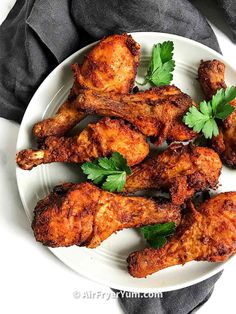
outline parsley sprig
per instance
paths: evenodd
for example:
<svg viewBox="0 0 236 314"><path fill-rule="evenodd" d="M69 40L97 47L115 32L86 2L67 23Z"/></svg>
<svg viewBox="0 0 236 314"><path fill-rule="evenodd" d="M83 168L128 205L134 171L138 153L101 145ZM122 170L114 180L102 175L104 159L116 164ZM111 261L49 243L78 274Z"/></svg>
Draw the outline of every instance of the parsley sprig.
<svg viewBox="0 0 236 314"><path fill-rule="evenodd" d="M110 192L116 191L121 192L124 187L126 180L127 175L131 174L131 170L127 163L127 161L119 152L114 152L110 158L102 157L97 160L92 162L88 162L84 163L81 167L83 171L87 176L88 179L92 180L94 184L99 185L105 190L112 191Z"/></svg>
<svg viewBox="0 0 236 314"><path fill-rule="evenodd" d="M172 73L175 67L175 61L172 59L173 55L174 45L172 41L164 41L166 42L155 44L153 47L152 54L145 79L143 83L137 83L140 85L145 85L149 82L152 85L156 86L167 85L171 82L173 78L173 74Z"/></svg>
<svg viewBox="0 0 236 314"><path fill-rule="evenodd" d="M140 230L143 235L146 239L150 246L154 248L160 248L165 245L167 241L167 237L175 233L175 223L173 222L167 222L169 223L150 225L152 226L145 226L140 228Z"/></svg>
<svg viewBox="0 0 236 314"><path fill-rule="evenodd" d="M213 96L211 101L205 102L207 101L202 101L199 106L199 110L194 106L190 107L188 111L183 118L183 122L190 128L191 128L198 133L202 132L206 139L210 139L214 136L217 136L219 133L219 129L217 124L217 120L223 120L227 118L235 109L229 102L236 98L236 86L232 86L224 90L223 88L217 91L217 93Z"/></svg>

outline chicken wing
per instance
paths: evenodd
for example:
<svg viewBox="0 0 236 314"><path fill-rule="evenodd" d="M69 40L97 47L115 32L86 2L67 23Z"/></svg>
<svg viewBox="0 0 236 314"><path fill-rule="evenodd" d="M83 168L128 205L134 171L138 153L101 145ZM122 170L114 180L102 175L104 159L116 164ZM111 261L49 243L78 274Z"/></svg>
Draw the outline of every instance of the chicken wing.
<svg viewBox="0 0 236 314"><path fill-rule="evenodd" d="M38 165L53 162L69 162L80 163L104 156L108 156L113 152L119 152L126 158L130 166L140 163L149 153L149 146L144 136L139 132L134 130L122 120L113 120L107 117L102 119L98 122L89 124L78 136L68 137L55 137L53 136L46 138L43 149L37 150L27 149L19 152L16 157L17 164L24 170L29 170Z"/></svg>
<svg viewBox="0 0 236 314"><path fill-rule="evenodd" d="M87 113L95 113L107 116L113 116L122 118L128 121L139 129L144 135L148 136L159 137L156 141L157 146L166 140L173 141L186 141L195 137L196 133L189 129L182 121L182 117L193 103L192 99L187 95L183 93L175 86L162 86L147 91L141 92L134 95L113 95L106 93L87 89L82 91L78 96L75 102L79 110L83 110Z"/></svg>
<svg viewBox="0 0 236 314"><path fill-rule="evenodd" d="M220 156L224 163L233 168L236 168L236 110L230 116L223 121L220 126L220 131L218 136L212 138L211 143L212 148L218 152ZM215 60L201 62L198 73L199 81L201 85L207 99L211 99L218 89L225 88L227 87L224 80L225 66L221 61ZM236 107L236 99L230 103Z"/></svg>
<svg viewBox="0 0 236 314"><path fill-rule="evenodd" d="M203 147L197 147L192 145L172 144L163 152L155 156L150 158L132 169L132 174L127 177L125 188L124 192L133 192L141 190L150 189L166 190L170 192L172 202L176 204L182 204L189 198L193 196L196 191L202 191L208 188L215 188L218 183L219 176L221 171L222 165L220 158L212 149Z"/></svg>
<svg viewBox="0 0 236 314"><path fill-rule="evenodd" d="M73 101L75 96L78 95L80 89L87 88L108 92L125 93L131 92L134 83L140 56L140 45L134 41L131 35L125 34L120 35L112 35L102 40L89 52L81 66L78 64L73 64L72 69L74 73L75 82L69 97L61 107L54 117L41 121L34 125L33 132L35 137L41 139L53 135L62 136L84 118L85 114L76 110L75 110Z"/></svg>
<svg viewBox="0 0 236 314"><path fill-rule="evenodd" d="M138 227L143 225L173 221L178 225L180 221L180 207L164 201L159 202L141 197L128 197L119 195L101 190L90 183L82 183L80 184L65 184L57 188L43 200L39 201L35 209L32 226L36 240L48 246L55 247L76 245L85 246L92 248L96 247L113 233L124 228Z"/></svg>
<svg viewBox="0 0 236 314"><path fill-rule="evenodd" d="M204 203L197 209L191 204L191 210L188 214L184 215L182 221L175 234L163 248L159 249L147 248L142 251L131 253L128 258L128 269L130 274L135 277L142 278L168 267L180 264L184 264L190 261L199 261L222 262L226 260L236 252L236 192L230 192L217 195Z"/></svg>

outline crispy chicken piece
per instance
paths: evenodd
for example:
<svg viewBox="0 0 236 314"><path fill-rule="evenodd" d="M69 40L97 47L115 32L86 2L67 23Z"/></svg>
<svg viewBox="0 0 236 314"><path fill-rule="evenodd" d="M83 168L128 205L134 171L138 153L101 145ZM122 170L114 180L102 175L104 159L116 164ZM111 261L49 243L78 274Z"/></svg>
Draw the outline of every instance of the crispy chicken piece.
<svg viewBox="0 0 236 314"><path fill-rule="evenodd" d="M78 95L80 89L87 88L109 92L124 93L128 93L132 90L136 74L140 56L140 45L134 41L131 35L125 34L120 35L112 35L102 40L89 52L81 66L78 64L73 64L72 69L74 73L75 82L69 97L60 108L54 117L41 121L34 125L33 132L35 137L41 139L53 135L62 136L84 118L85 114L76 110L75 110L73 101L75 96Z"/></svg>
<svg viewBox="0 0 236 314"><path fill-rule="evenodd" d="M107 37L100 41L89 53L85 59L82 66L74 63L73 68L75 75L75 80L82 88L86 88L108 92L127 93L132 91L140 57L140 45L136 42L134 40L131 35L125 34L120 35L116 34Z"/></svg>
<svg viewBox="0 0 236 314"><path fill-rule="evenodd" d="M35 138L39 141L43 141L46 137L51 136L62 136L74 127L77 123L85 118L86 114L82 112L77 110L74 106L73 100L69 98L75 96L71 90L71 96L65 101L54 116L50 118L41 121L35 124L33 128L33 134Z"/></svg>
<svg viewBox="0 0 236 314"><path fill-rule="evenodd" d="M202 191L211 188L215 188L218 182L222 166L219 156L212 149L203 147L197 147L192 145L172 144L163 152L155 156L150 158L132 169L132 174L127 177L125 188L124 192L133 192L148 189L166 190L170 192L171 198L173 203L182 205L188 198L193 196L196 191Z"/></svg>
<svg viewBox="0 0 236 314"><path fill-rule="evenodd" d="M132 129L122 120L113 120L107 117L102 119L98 122L89 124L78 136L68 137L55 137L53 136L46 138L43 149L37 150L27 149L19 152L16 157L16 161L22 169L29 170L38 165L43 163L60 162L69 162L80 163L104 156L108 156L113 152L119 152L126 158L130 166L140 163L149 153L149 146L144 136L140 133Z"/></svg>
<svg viewBox="0 0 236 314"><path fill-rule="evenodd" d="M94 248L111 235L116 232L124 228L138 227L143 225L173 221L178 225L180 221L180 207L162 200L160 202L141 197L132 197L122 196L102 190L89 183L83 183L79 184L65 184L57 188L43 200L39 201L35 209L32 226L36 240L48 246L56 247L76 245Z"/></svg>
<svg viewBox="0 0 236 314"><path fill-rule="evenodd" d="M191 211L183 216L182 222L177 229L176 233L165 246L160 249L147 248L142 251L138 251L130 254L127 260L129 273L135 277L142 278L168 267L186 263L194 260L197 261L222 262L226 260L236 252L236 192L229 192L227 193L222 193L210 199L204 203L197 209L190 202Z"/></svg>
<svg viewBox="0 0 236 314"><path fill-rule="evenodd" d="M198 79L200 83L206 98L206 100L210 100L217 90L223 88L225 89L228 86L226 86L224 77L225 73L225 64L218 60L204 61L202 60L199 67L198 72Z"/></svg>
<svg viewBox="0 0 236 314"><path fill-rule="evenodd" d="M186 141L195 137L196 133L189 129L182 121L182 117L193 103L192 99L187 95L183 93L175 86L162 86L133 95L124 95L112 94L91 90L85 90L80 93L76 99L76 103L79 110L81 109L88 113L95 113L107 116L113 116L122 118L128 121L139 129L144 135L149 136L158 137L156 144L159 145L165 140L174 141Z"/></svg>
<svg viewBox="0 0 236 314"><path fill-rule="evenodd" d="M212 138L211 143L212 148L216 150L219 154L224 163L233 168L236 168L236 110L230 116L223 121L220 126L220 131L218 136ZM225 65L221 61L215 60L202 62L199 67L198 73L199 81L201 85L207 99L211 99L218 89L225 88L227 87L225 83L224 75L225 71ZM236 106L236 100L231 102L231 105Z"/></svg>

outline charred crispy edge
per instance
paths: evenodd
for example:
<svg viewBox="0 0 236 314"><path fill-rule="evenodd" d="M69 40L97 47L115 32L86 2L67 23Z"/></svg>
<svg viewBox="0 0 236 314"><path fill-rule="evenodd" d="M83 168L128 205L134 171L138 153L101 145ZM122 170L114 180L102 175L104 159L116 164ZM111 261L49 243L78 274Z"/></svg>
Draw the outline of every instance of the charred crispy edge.
<svg viewBox="0 0 236 314"><path fill-rule="evenodd" d="M227 125L228 121L228 119L232 117L232 115L236 114L236 110L235 113L233 113L227 118L223 121L219 121L220 131L218 136L217 137L213 137L209 143L211 146L219 155L224 164L233 169L236 169L236 157L235 148L231 145L229 143L225 142L224 133L230 126Z"/></svg>
<svg viewBox="0 0 236 314"><path fill-rule="evenodd" d="M93 48L101 44L108 39L113 37L115 39L117 37L123 38L127 39L125 41L126 45L133 56L137 56L139 59L140 55L140 44L135 41L132 36L126 33L122 33L124 34L119 34L109 35L104 37L98 42L96 46L93 47Z"/></svg>
<svg viewBox="0 0 236 314"><path fill-rule="evenodd" d="M152 87L148 90L152 90L156 92L157 93L162 90L166 90L164 91L168 90L166 91L175 90L177 92L179 93L177 94L184 94L176 85L172 84L171 85L167 85L157 86ZM146 91L147 90L143 91L146 92Z"/></svg>
<svg viewBox="0 0 236 314"><path fill-rule="evenodd" d="M37 166L42 163L43 158L37 159L36 157L33 163L31 157L35 152L35 151L31 149L24 149L20 151L16 154L16 162L21 169L26 170L31 170L32 168Z"/></svg>
<svg viewBox="0 0 236 314"><path fill-rule="evenodd" d="M77 82L77 74L80 73L80 65L78 63L75 63L71 64L71 69L73 73L74 81ZM74 100L76 98L75 93L72 92L70 96L70 100Z"/></svg>
<svg viewBox="0 0 236 314"><path fill-rule="evenodd" d="M146 90L138 91L135 93L136 95L150 93L150 91L153 92L158 95L160 92L160 96L162 95L161 92L164 91L165 93L168 92L173 91L173 93L168 96L172 97L174 95L176 96L181 95L185 95L189 97L190 99L190 96L182 92L178 87L173 84L169 85L166 85L151 87L150 88ZM152 104L151 99L150 102L147 104L151 105L155 104L155 99ZM167 95L166 94L163 95L166 99Z"/></svg>
<svg viewBox="0 0 236 314"><path fill-rule="evenodd" d="M132 36L127 34L128 33L125 33L120 36L125 36L127 37L126 44L132 54L132 55L137 56L138 56L138 60L140 56L140 45L134 40Z"/></svg>
<svg viewBox="0 0 236 314"><path fill-rule="evenodd" d="M65 183L61 184L63 185L58 185L53 188L53 193L56 193L58 195L62 195L67 193L67 190L68 192L71 188L72 189L76 188L77 184L71 182L67 182Z"/></svg>
<svg viewBox="0 0 236 314"><path fill-rule="evenodd" d="M131 92L133 88L135 80L136 74L137 76L137 70L139 65L140 59L140 45L131 37L133 36L126 34L128 33L124 33L123 36L127 36L126 44L128 48L131 53L135 58L134 63L134 72L133 79L130 80L130 83L129 92Z"/></svg>
<svg viewBox="0 0 236 314"><path fill-rule="evenodd" d="M134 133L135 133L144 139L147 144L147 140L146 138L142 133L137 130L137 128L127 121L120 118L117 118L105 116L98 121L100 122L92 122L88 124L88 127L95 126L99 123L100 125L104 125L108 126L112 123L118 127L116 128L125 128L125 129Z"/></svg>
<svg viewBox="0 0 236 314"><path fill-rule="evenodd" d="M223 159L224 164L233 169L236 169L236 156L233 158L229 158L223 153L221 154L220 154L222 161Z"/></svg>

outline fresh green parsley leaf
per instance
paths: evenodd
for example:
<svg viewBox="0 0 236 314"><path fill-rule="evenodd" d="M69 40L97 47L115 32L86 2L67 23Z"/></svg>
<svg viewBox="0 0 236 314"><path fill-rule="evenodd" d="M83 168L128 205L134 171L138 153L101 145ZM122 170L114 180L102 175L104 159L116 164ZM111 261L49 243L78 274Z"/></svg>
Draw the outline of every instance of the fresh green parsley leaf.
<svg viewBox="0 0 236 314"><path fill-rule="evenodd" d="M111 158L110 159L113 163L116 169L117 170L121 170L125 171L127 175L131 174L131 170L127 163L127 161L120 153L116 152L114 153L113 153Z"/></svg>
<svg viewBox="0 0 236 314"><path fill-rule="evenodd" d="M149 245L153 248L156 248L157 249L162 247L163 246L167 243L167 240L165 236L156 236L158 237L154 237L148 240Z"/></svg>
<svg viewBox="0 0 236 314"><path fill-rule="evenodd" d="M127 163L127 161L119 152L114 152L110 158L103 157L93 162L88 162L84 163L81 167L84 173L86 174L88 179L92 180L94 184L100 185L105 190L112 191L110 192L116 191L121 192L124 187L126 180L127 175L131 174L131 170Z"/></svg>
<svg viewBox="0 0 236 314"><path fill-rule="evenodd" d="M166 42L155 44L153 47L151 59L145 77L144 83L141 84L137 83L140 85L144 85L148 83L148 82L152 85L156 86L167 85L172 81L173 77L172 73L175 67L175 61L171 58L173 58L173 55L174 45L172 41L164 41Z"/></svg>
<svg viewBox="0 0 236 314"><path fill-rule="evenodd" d="M217 124L217 120L223 120L227 118L235 109L229 102L236 98L236 86L231 86L225 90L223 89L218 90L216 94L212 98L210 102L202 101L199 106L199 110L194 106L190 107L188 111L183 118L183 122L190 128L191 128L198 133L202 132L206 139L210 139L214 136L217 136L219 133L219 129Z"/></svg>
<svg viewBox="0 0 236 314"><path fill-rule="evenodd" d="M175 232L175 223L173 222L167 222L169 223L151 225L142 227L139 229L143 235L146 239L150 246L154 248L160 248L165 245L167 241L166 237L170 236L171 235Z"/></svg>
<svg viewBox="0 0 236 314"><path fill-rule="evenodd" d="M102 188L105 190L113 192L113 191L117 190L118 192L122 191L123 188L125 184L126 180L126 172L124 171L119 174L116 174L107 176L106 181L103 183Z"/></svg>

